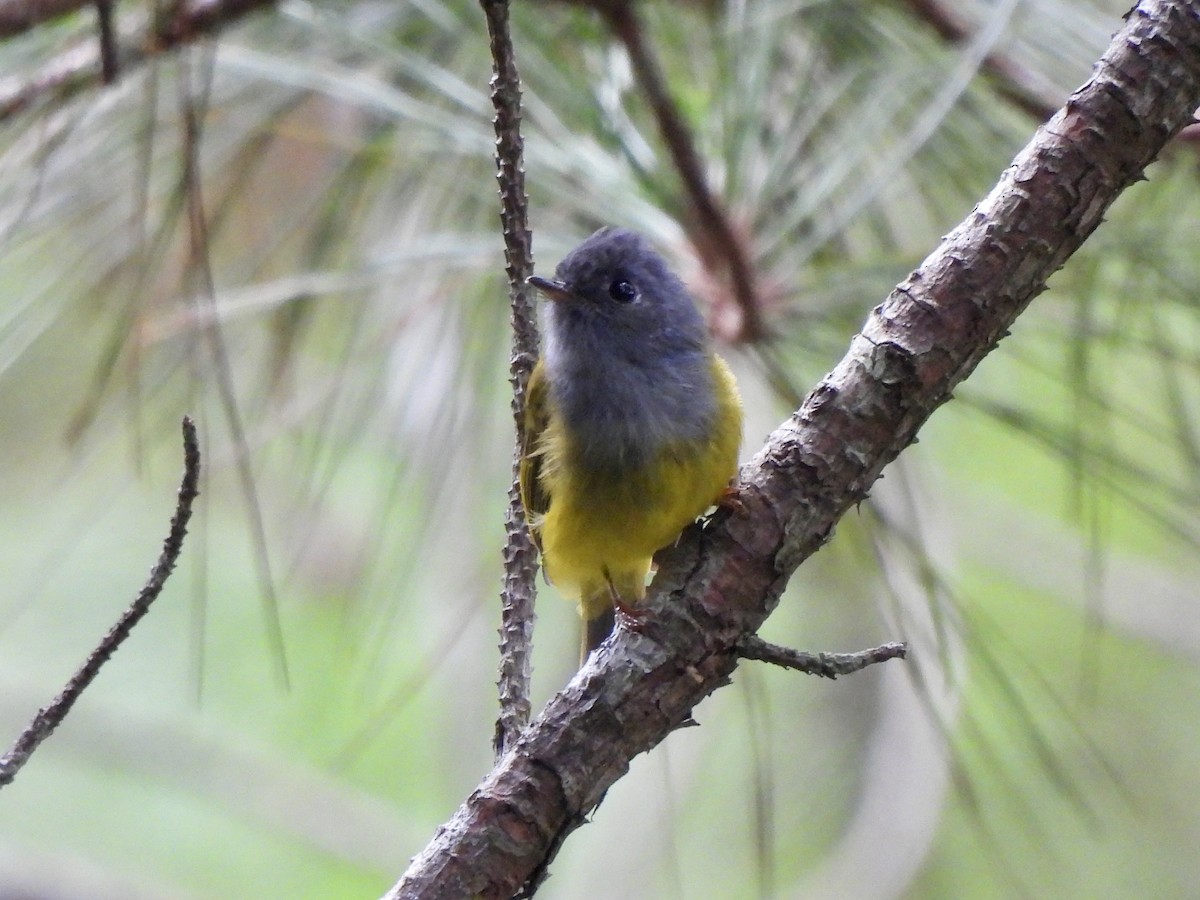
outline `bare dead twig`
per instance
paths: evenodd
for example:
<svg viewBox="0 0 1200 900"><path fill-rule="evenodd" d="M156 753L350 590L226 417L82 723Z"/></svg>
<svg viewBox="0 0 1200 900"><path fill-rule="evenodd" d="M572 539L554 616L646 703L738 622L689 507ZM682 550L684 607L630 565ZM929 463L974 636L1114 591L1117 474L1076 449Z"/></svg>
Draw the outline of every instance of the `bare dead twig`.
<svg viewBox="0 0 1200 900"><path fill-rule="evenodd" d="M496 158L513 334L509 377L513 390L512 410L516 429L513 473L505 519L504 574L500 636L499 712L493 745L497 758L503 754L529 722L532 634L535 617L537 554L525 521L518 483L520 459L524 445L526 386L539 352L535 309L526 280L533 272L523 165L523 139L520 132L521 104L520 82L509 27L508 0L481 0L488 28L493 66L491 98L495 110Z"/></svg>
<svg viewBox="0 0 1200 900"><path fill-rule="evenodd" d="M21 734L7 754L0 761L0 787L11 783L36 749L62 722L82 693L95 679L103 665L109 660L150 608L161 592L181 553L194 500L198 494L198 482L200 471L200 454L195 425L189 417L184 417L182 423L184 454L184 472L178 494L177 504L162 551L145 584L133 602L90 654L85 662L51 704L41 709Z"/></svg>
<svg viewBox="0 0 1200 900"><path fill-rule="evenodd" d="M907 643L889 642L874 648L850 653L805 652L770 643L753 634L737 641L736 648L739 656L745 659L759 661L817 676L832 679L859 671L871 665L894 659L907 657Z"/></svg>

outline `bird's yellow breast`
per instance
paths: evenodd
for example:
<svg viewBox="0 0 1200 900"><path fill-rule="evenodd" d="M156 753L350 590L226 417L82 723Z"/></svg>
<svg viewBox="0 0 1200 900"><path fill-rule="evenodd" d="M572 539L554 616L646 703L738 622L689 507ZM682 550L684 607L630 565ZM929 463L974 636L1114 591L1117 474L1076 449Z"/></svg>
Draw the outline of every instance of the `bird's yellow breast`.
<svg viewBox="0 0 1200 900"><path fill-rule="evenodd" d="M535 451L541 456L538 477L550 504L533 526L540 539L547 574L567 595L582 596L585 606L604 601L605 594L596 587L609 582L639 598L654 552L674 541L680 532L718 499L736 471L742 424L741 403L735 381L725 362L714 354L711 358L716 415L701 440L669 443L642 465L618 470L590 471L581 464L581 455L551 405ZM601 600L588 599L598 594Z"/></svg>

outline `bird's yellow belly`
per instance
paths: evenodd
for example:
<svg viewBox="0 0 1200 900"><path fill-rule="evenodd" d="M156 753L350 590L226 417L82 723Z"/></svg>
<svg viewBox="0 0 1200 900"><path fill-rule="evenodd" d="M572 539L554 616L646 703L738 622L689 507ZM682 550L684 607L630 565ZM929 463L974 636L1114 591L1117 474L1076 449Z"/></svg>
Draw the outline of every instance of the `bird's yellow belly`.
<svg viewBox="0 0 1200 900"><path fill-rule="evenodd" d="M608 604L609 584L629 603L641 599L654 552L674 541L681 531L719 498L736 466L737 440L711 441L686 456L667 451L646 466L608 478L582 477L576 472L551 486L552 501L542 524L543 557L548 576L566 595L579 598L585 607ZM558 467L548 466L551 473Z"/></svg>
<svg viewBox="0 0 1200 900"><path fill-rule="evenodd" d="M543 523L542 536L549 577L566 589L602 577L606 569L611 573L637 568L647 572L654 552L674 540L681 530L713 503L728 482L730 465L715 465L704 457L681 460L667 457L638 471L625 473L615 482L559 486Z"/></svg>
<svg viewBox="0 0 1200 900"><path fill-rule="evenodd" d="M582 454L577 452L558 417L551 417L539 439L540 482L550 503L534 524L548 577L566 596L578 598L587 621L612 608L612 592L629 604L641 599L654 552L672 543L682 530L719 499L736 471L741 434L741 406L733 377L722 360L712 357L717 406L711 427L702 440L667 445L643 465L599 472L589 469Z"/></svg>

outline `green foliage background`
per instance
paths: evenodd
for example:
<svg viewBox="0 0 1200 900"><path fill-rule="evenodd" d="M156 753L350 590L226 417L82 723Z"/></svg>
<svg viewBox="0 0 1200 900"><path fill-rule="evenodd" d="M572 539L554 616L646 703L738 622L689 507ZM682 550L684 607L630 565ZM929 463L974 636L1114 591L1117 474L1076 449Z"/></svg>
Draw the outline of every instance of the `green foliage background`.
<svg viewBox="0 0 1200 900"><path fill-rule="evenodd" d="M205 46L124 76L117 87L44 104L2 125L0 156L0 726L11 736L51 697L140 586L164 536L179 472L178 418L191 412L204 432L203 497L182 564L154 611L60 730L0 798L0 897L363 897L380 895L490 766L502 513L511 455L505 306L482 17L470 2L287 2ZM1185 897L1200 878L1197 558L1200 212L1195 144L1176 143L1035 305L795 582L764 636L808 649L851 649L906 638L913 659L827 684L749 666L658 751L640 759L557 860L542 897ZM769 345L724 347L748 399L745 457L843 351L867 312L969 211L1036 127L979 67L990 52L1014 61L1055 105L1089 74L1126 5L1078 0L957 4L976 37L948 46L905 3L766 0L757 4L642 4L644 24L724 203L751 248L777 338ZM622 51L584 9L554 4L517 4L513 20L525 91L528 176L537 261L545 269L598 223L618 222L650 233L711 306L718 334L727 311L685 236L686 203ZM576 645L574 611L545 587L537 635L537 705L571 676ZM182 120L202 123L198 162L209 229L212 296L190 254ZM89 38L83 15L1 46L6 71L17 72ZM289 690L270 639L275 614L284 631Z"/></svg>

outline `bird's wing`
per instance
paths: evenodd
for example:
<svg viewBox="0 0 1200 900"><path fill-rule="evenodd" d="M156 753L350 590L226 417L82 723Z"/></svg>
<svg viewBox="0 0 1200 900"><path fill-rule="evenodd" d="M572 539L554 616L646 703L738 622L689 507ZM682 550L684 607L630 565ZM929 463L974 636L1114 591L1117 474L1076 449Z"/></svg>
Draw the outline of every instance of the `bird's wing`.
<svg viewBox="0 0 1200 900"><path fill-rule="evenodd" d="M535 365L527 384L524 418L524 436L519 471L520 493L531 535L540 548L540 521L549 508L550 498L541 477L543 458L541 438L547 426L549 416L547 383L541 361Z"/></svg>

